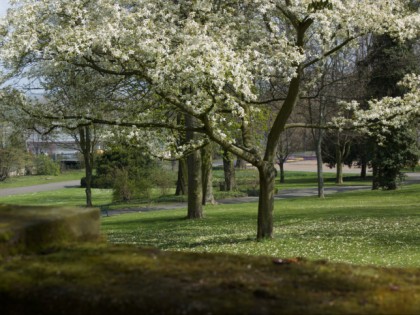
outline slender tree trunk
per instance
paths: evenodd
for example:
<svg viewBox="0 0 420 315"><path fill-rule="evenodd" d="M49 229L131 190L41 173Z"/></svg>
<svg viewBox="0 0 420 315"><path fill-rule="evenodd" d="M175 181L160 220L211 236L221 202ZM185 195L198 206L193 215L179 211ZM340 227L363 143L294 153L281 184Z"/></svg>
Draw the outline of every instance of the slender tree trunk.
<svg viewBox="0 0 420 315"><path fill-rule="evenodd" d="M277 115L272 127L268 135L266 147L263 160L256 165L259 171L260 185L258 212L258 218L257 239L260 240L273 238L273 219L274 197L274 188L276 172L274 165L274 159L277 148L278 142L286 124L298 100L299 96L300 81L301 69L297 70L298 75L290 81L288 93L282 107ZM303 45L303 40L304 30L298 29L298 46Z"/></svg>
<svg viewBox="0 0 420 315"><path fill-rule="evenodd" d="M336 150L336 183L339 184L343 184L343 168L342 153L339 145L337 143Z"/></svg>
<svg viewBox="0 0 420 315"><path fill-rule="evenodd" d="M367 162L364 160L362 160L361 165L361 171L360 176L362 179L366 179L367 173Z"/></svg>
<svg viewBox="0 0 420 315"><path fill-rule="evenodd" d="M181 158L178 162L178 175L176 189L175 195L179 196L182 195L186 195L187 193L187 180L188 176L187 171L187 163L185 158Z"/></svg>
<svg viewBox="0 0 420 315"><path fill-rule="evenodd" d="M210 204L216 204L216 202L213 193L213 179L212 175L213 159L213 149L212 144L208 144L208 145L201 149L202 163L202 180L203 194L202 203L203 205Z"/></svg>
<svg viewBox="0 0 420 315"><path fill-rule="evenodd" d="M274 199L274 187L275 183L276 171L273 163L268 162L264 162L261 166L258 167L260 183L259 199L258 210L258 221L257 238L258 240L265 239L273 237L273 221Z"/></svg>
<svg viewBox="0 0 420 315"><path fill-rule="evenodd" d="M85 191L86 197L86 207L93 207L92 200L92 193L91 188L92 184L93 166L93 155L91 145L91 133L90 126L79 127L80 144L81 150L84 158L85 168L86 187Z"/></svg>
<svg viewBox="0 0 420 315"><path fill-rule="evenodd" d="M250 148L252 145L252 134L250 126L250 121L247 120L243 118L242 120L241 127L241 133L242 139L240 139L242 143L242 145L246 148ZM238 157L236 163L236 168L242 169L246 169L247 167L247 162L244 160ZM244 106L243 108L246 113L246 117L250 117L249 112L251 111L250 110L249 106Z"/></svg>
<svg viewBox="0 0 420 315"><path fill-rule="evenodd" d="M323 130L318 130L318 133L316 141L316 148L317 168L317 175L318 193L318 197L321 198L325 198L324 185L323 167L322 150Z"/></svg>
<svg viewBox="0 0 420 315"><path fill-rule="evenodd" d="M224 171L225 187L225 191L233 191L235 188L235 169L233 163L232 154L228 151L225 149L223 153L223 163Z"/></svg>
<svg viewBox="0 0 420 315"><path fill-rule="evenodd" d="M201 162L201 157L200 150L196 150L187 156L188 172L188 204L187 219L197 219L203 217L202 194ZM195 123L195 118L188 115L186 117L186 127L194 127ZM194 140L196 134L192 131L187 131L187 141Z"/></svg>
<svg viewBox="0 0 420 315"><path fill-rule="evenodd" d="M372 165L373 180L372 183L372 190L378 190L380 185L379 180L379 172L378 167L375 162L375 164Z"/></svg>
<svg viewBox="0 0 420 315"><path fill-rule="evenodd" d="M280 183L285 183L285 177L284 164L284 160L282 159L280 159L278 165L279 163L280 175Z"/></svg>

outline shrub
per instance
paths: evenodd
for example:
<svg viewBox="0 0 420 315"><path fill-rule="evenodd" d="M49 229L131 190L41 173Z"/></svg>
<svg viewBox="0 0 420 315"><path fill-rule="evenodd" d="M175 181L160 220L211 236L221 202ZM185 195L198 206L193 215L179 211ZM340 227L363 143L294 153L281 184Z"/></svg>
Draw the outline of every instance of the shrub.
<svg viewBox="0 0 420 315"><path fill-rule="evenodd" d="M52 160L49 156L41 154L36 156L34 162L37 176L38 175L53 175L55 176L60 174L60 165L59 163Z"/></svg>
<svg viewBox="0 0 420 315"><path fill-rule="evenodd" d="M161 194L164 195L168 194L170 188L173 188L176 184L176 174L172 172L169 172L157 166L154 167L154 168L150 170L150 176L149 176L154 186L160 189Z"/></svg>
<svg viewBox="0 0 420 315"><path fill-rule="evenodd" d="M162 194L166 194L169 188L173 186L175 182L175 178L170 173L160 168L156 161L152 160L149 156L144 154L144 150L138 148L126 147L118 147L106 152L97 158L96 165L96 175L92 183L93 187L104 188L113 188L113 201L127 201L138 198L150 198L153 187L159 187Z"/></svg>

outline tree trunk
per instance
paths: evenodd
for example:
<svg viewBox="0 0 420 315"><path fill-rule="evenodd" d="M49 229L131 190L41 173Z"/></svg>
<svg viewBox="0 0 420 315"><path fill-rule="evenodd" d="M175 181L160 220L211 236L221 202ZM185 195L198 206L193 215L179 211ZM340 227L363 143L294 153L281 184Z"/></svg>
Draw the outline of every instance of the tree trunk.
<svg viewBox="0 0 420 315"><path fill-rule="evenodd" d="M361 171L360 176L362 179L366 179L367 173L367 162L363 160L361 163Z"/></svg>
<svg viewBox="0 0 420 315"><path fill-rule="evenodd" d="M258 210L258 221L257 240L267 239L273 237L273 221L274 199L274 187L275 183L276 171L273 163L268 162L264 162L260 167L258 167L260 183L259 199Z"/></svg>
<svg viewBox="0 0 420 315"><path fill-rule="evenodd" d="M228 151L225 149L223 153L223 165L224 171L225 187L225 191L233 191L235 188L235 169L233 163L232 154Z"/></svg>
<svg viewBox="0 0 420 315"><path fill-rule="evenodd" d="M322 144L323 132L322 130L318 130L318 136L316 140L316 148L317 168L317 177L318 193L318 197L321 198L325 198L324 185L323 169L322 148Z"/></svg>
<svg viewBox="0 0 420 315"><path fill-rule="evenodd" d="M336 150L336 183L339 184L343 184L343 168L342 153L339 145L337 143Z"/></svg>
<svg viewBox="0 0 420 315"><path fill-rule="evenodd" d="M242 139L241 137L240 141L245 148L250 148L252 145L252 132L250 126L251 122L244 118L242 118L241 129L241 133ZM247 162L244 160L238 157L236 163L236 168L242 169L246 169L247 167ZM245 116L250 117L250 109L248 105L247 105L243 107L243 108L246 114Z"/></svg>
<svg viewBox="0 0 420 315"><path fill-rule="evenodd" d="M203 194L202 203L203 205L210 204L216 204L213 193L213 179L212 175L213 159L213 149L212 144L208 144L208 145L201 149L202 163L202 180Z"/></svg>
<svg viewBox="0 0 420 315"><path fill-rule="evenodd" d="M187 171L187 163L185 158L181 158L178 162L178 175L176 189L175 195L179 196L182 195L186 195L187 193L187 180L188 176Z"/></svg>
<svg viewBox="0 0 420 315"><path fill-rule="evenodd" d="M239 169L246 169L247 167L247 162L244 160L238 157L236 161L235 167Z"/></svg>
<svg viewBox="0 0 420 315"><path fill-rule="evenodd" d="M280 176L280 183L285 183L285 177L284 164L284 160L282 159L281 158L279 162Z"/></svg>
<svg viewBox="0 0 420 315"><path fill-rule="evenodd" d="M86 207L93 207L92 200L92 193L91 188L92 184L93 166L93 154L91 146L91 133L90 126L79 127L80 145L83 156L85 165L86 188L85 190L86 198Z"/></svg>
<svg viewBox="0 0 420 315"><path fill-rule="evenodd" d="M378 190L380 185L379 180L378 168L376 164L373 164L372 167L373 178L372 185L372 190Z"/></svg>
<svg viewBox="0 0 420 315"><path fill-rule="evenodd" d="M188 182L188 202L187 219L197 219L203 217L202 196L202 189L201 166L201 157L200 150L196 150L187 156ZM195 124L195 118L188 115L186 117L186 126L192 128ZM192 131L187 131L187 141L192 141L195 137L195 133Z"/></svg>

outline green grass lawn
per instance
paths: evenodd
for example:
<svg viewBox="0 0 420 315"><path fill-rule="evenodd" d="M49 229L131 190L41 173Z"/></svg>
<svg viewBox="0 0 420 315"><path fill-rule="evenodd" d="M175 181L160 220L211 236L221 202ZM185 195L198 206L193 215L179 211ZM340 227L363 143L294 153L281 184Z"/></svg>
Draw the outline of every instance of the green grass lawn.
<svg viewBox="0 0 420 315"><path fill-rule="evenodd" d="M296 172L286 172L285 183L280 183L276 179L276 187L279 189L306 188L311 187L317 187L317 174L314 172ZM372 184L372 177L368 176L367 178L363 179L359 176L354 174L344 174L343 180L344 182L343 186L368 186ZM324 186L329 187L336 186L335 180L336 178L335 173L324 173Z"/></svg>
<svg viewBox="0 0 420 315"><path fill-rule="evenodd" d="M374 191L356 192L330 196L324 200L309 198L276 201L275 212L275 240L265 242L255 242L257 203L246 204L207 206L205 210L205 220L191 221L185 220L186 210L178 210L136 213L113 217L103 219L103 229L112 243L125 243L146 246L154 246L167 250L240 253L254 255L266 255L278 257L302 257L360 264L371 264L385 266L420 266L420 213L418 205L420 204L419 185L411 185L394 192ZM23 195L0 197L0 203L9 204L34 205L83 206L85 202L84 188L68 188L61 190ZM135 201L131 203L113 203L111 190L93 189L94 206L106 206L115 209L144 205L145 200ZM315 177L312 173L299 173L294 180L291 175L288 180L303 187Z"/></svg>
<svg viewBox="0 0 420 315"><path fill-rule="evenodd" d="M37 193L4 197L0 197L0 203L30 205L69 205L82 206L85 202L84 189L75 189L67 189L41 193ZM112 202L112 195L111 190L93 189L93 201L95 205L100 206L106 205L109 209L117 209L123 207L135 207L139 205L154 203L181 202L187 201L187 196L174 196L175 188L167 189L163 194L161 189L157 188L153 188L149 197L145 197L130 201L130 203ZM222 199L246 196L249 189L258 188L258 172L254 169L236 170L236 178L238 185L238 190L231 192L219 191L218 186L218 182L223 181L223 171L219 170L214 170L214 195L217 200ZM8 179L4 182L0 182L0 193L2 188L10 188L27 186L71 180L77 180L84 176L84 171L69 171L57 176L26 176L16 177ZM286 183L280 184L278 179L276 179L276 188L280 190L298 188L313 188L317 187L316 180L316 173L310 172L286 172ZM344 185L371 185L371 179L367 179L363 180L356 176L346 175ZM333 173L325 173L325 185L328 187L335 186L335 178Z"/></svg>
<svg viewBox="0 0 420 315"><path fill-rule="evenodd" d="M281 189L304 188L317 187L317 175L315 172L287 171L285 171L285 183L279 183L280 178L277 175L276 182L276 188ZM258 171L255 169L246 169L244 170L240 169L235 171L236 180L239 190L250 188L258 188ZM344 174L344 185L348 186L363 185L371 185L372 181L371 176L364 179L360 178L357 174ZM325 187L336 186L335 179L335 173L328 172L324 172L324 177ZM223 171L216 169L213 173L213 185L224 180Z"/></svg>
<svg viewBox="0 0 420 315"><path fill-rule="evenodd" d="M177 210L136 213L103 218L102 228L111 243L131 244L156 247L167 250L203 252L219 252L280 257L304 257L310 259L325 259L336 262L401 267L420 267L420 185L410 185L396 191L368 191L339 194L320 200L312 197L277 201L275 205L275 239L270 241L255 242L257 203L246 204L207 206L205 210L206 218L202 220L185 220L186 210Z"/></svg>
<svg viewBox="0 0 420 315"><path fill-rule="evenodd" d="M332 195L323 200L312 197L275 201L275 238L269 241L255 242L257 203L210 206L205 207L206 218L201 220L185 220L186 209L136 213L102 218L102 230L110 243L76 244L53 248L40 254L19 255L0 257L0 303L6 311L15 314L21 313L72 314L77 313L102 314L123 308L126 313L183 313L187 304L194 307L190 313L241 314L254 310L254 314L418 314L420 309L420 209L420 185L410 185L396 191L364 191ZM70 188L56 191L0 198L0 203L51 205L84 205L84 188ZM111 201L111 191L94 189L93 194L96 205L108 205ZM302 258L279 261L273 258ZM125 207L126 203L113 206Z"/></svg>
<svg viewBox="0 0 420 315"><path fill-rule="evenodd" d="M65 189L18 195L4 196L0 197L0 203L5 204L30 205L47 206L86 206L86 201L85 190L82 188L65 188ZM92 189L92 193L94 206L99 206L112 203L112 191L108 189Z"/></svg>
<svg viewBox="0 0 420 315"><path fill-rule="evenodd" d="M66 171L56 176L52 175L36 175L20 176L8 178L4 181L0 183L0 190L3 188L12 188L29 186L49 183L66 181L75 180L79 180L85 175L84 170L75 170L73 171Z"/></svg>

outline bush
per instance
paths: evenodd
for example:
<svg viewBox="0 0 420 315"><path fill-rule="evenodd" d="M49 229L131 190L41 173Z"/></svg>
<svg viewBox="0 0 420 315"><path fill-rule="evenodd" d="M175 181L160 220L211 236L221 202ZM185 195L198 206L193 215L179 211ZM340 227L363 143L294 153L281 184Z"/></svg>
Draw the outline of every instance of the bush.
<svg viewBox="0 0 420 315"><path fill-rule="evenodd" d="M91 188L110 189L112 189L114 185L114 182L115 178L111 175L107 176L94 176L96 175L92 176ZM86 188L86 177L82 177L81 180L81 186L82 188Z"/></svg>
<svg viewBox="0 0 420 315"><path fill-rule="evenodd" d="M161 194L164 195L168 194L170 188L173 188L176 184L176 174L172 172L169 172L157 166L154 167L154 168L150 170L150 176L149 176L152 182L153 186L154 186L160 189Z"/></svg>
<svg viewBox="0 0 420 315"><path fill-rule="evenodd" d="M106 152L97 158L96 163L96 175L92 182L92 187L103 188L111 188L114 190L113 195L113 201L127 201L138 198L150 198L152 189L156 187L160 189L162 194L167 194L168 190L175 185L176 178L173 173L163 170L156 161L152 160L149 156L144 154L144 150L140 148L124 147L118 147Z"/></svg>
<svg viewBox="0 0 420 315"><path fill-rule="evenodd" d="M149 178L145 177L130 178L129 170L123 169L116 169L115 173L113 189L113 201L129 201L133 199L142 198L150 198L151 194L152 183L150 182Z"/></svg>
<svg viewBox="0 0 420 315"><path fill-rule="evenodd" d="M52 175L56 176L60 174L60 165L59 163L52 160L49 156L41 154L42 155L37 155L34 162L37 176L38 175Z"/></svg>

